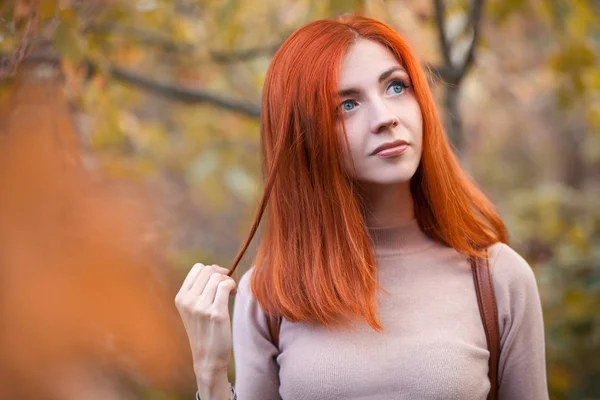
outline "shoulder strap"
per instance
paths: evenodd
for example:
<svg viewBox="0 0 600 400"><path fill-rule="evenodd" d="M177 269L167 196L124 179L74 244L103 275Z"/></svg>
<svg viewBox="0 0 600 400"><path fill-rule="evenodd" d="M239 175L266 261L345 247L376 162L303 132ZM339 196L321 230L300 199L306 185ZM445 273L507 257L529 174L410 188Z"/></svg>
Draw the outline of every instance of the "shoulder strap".
<svg viewBox="0 0 600 400"><path fill-rule="evenodd" d="M274 347L278 347L279 331L280 329L281 319L280 317L268 315L267 318L268 325L269 331L272 341L272 343L276 346Z"/></svg>
<svg viewBox="0 0 600 400"><path fill-rule="evenodd" d="M471 259L471 266L480 314L483 323L486 336L487 346L490 353L488 374L491 385L488 400L496 400L498 389L498 368L500 349L500 338L497 313L497 304L487 254L484 260ZM279 333L281 318L274 316L267 316L269 332L273 343L278 348Z"/></svg>
<svg viewBox="0 0 600 400"><path fill-rule="evenodd" d="M500 349L500 338L497 313L497 305L487 253L485 259L471 259L471 266L477 297L478 305L486 336L487 346L490 353L488 374L491 385L488 400L496 400L498 391L498 368Z"/></svg>

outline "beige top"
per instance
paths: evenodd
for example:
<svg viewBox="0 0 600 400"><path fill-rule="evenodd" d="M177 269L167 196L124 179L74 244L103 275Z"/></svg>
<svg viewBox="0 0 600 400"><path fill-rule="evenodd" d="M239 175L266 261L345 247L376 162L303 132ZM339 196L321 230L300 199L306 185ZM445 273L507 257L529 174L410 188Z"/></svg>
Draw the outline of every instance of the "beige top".
<svg viewBox="0 0 600 400"><path fill-rule="evenodd" d="M337 328L332 332L323 327L313 327L305 323L282 322L278 350L270 340L267 319L249 288L251 269L241 278L235 300L233 319L233 342L236 367L236 391L240 400L399 399L436 399L485 400L489 392L488 365L489 355L468 260L453 249L433 241L418 228L418 223L414 220L403 226L372 229L378 266L378 280L390 294L378 293L378 304L384 332L378 333L364 323L352 329ZM544 333L540 300L533 272L525 260L505 244L498 243L490 247L490 263L499 312L498 316L501 339L501 352L499 364L499 399L548 400L545 364Z"/></svg>

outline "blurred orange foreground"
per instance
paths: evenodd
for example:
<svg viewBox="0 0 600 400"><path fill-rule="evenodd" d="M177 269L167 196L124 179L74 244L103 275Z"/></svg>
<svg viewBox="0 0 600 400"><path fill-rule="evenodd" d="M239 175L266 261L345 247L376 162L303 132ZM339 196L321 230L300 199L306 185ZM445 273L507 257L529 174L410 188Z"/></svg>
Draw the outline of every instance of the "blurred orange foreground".
<svg viewBox="0 0 600 400"><path fill-rule="evenodd" d="M149 203L128 184L111 182L83 169L78 144L59 79L38 78L34 67L25 67L12 84L0 90L0 399L130 399L136 385L149 386L177 393L193 392L193 380L188 342L174 305L174 297L179 285L160 258L161 247L152 231Z"/></svg>

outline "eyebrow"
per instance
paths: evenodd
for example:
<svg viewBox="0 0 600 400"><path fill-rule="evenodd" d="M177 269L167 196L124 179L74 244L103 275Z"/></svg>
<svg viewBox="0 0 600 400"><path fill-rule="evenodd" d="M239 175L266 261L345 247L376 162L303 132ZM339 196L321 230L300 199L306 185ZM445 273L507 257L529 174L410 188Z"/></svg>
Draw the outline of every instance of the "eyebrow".
<svg viewBox="0 0 600 400"><path fill-rule="evenodd" d="M380 83L386 79L393 73L397 71L401 71L402 72L407 73L405 69L399 66L395 66L385 71L379 76L378 81ZM345 97L353 95L360 93L360 90L359 90L355 88L347 88L349 89L344 89L339 91L338 94L341 97Z"/></svg>

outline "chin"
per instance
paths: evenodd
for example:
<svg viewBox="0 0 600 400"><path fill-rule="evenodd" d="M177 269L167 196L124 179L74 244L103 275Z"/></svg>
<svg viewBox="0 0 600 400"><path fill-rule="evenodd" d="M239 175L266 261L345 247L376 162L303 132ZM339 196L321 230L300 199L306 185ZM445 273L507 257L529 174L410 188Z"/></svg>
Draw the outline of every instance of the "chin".
<svg viewBox="0 0 600 400"><path fill-rule="evenodd" d="M380 168L367 174L359 174L357 180L364 183L380 185L394 185L408 183L412 178L416 172L417 166L412 167L405 166L405 168Z"/></svg>
<svg viewBox="0 0 600 400"><path fill-rule="evenodd" d="M407 184L410 182L410 177L406 179L390 179L384 180L386 179L368 180L361 180L363 183L372 185L383 186L393 186Z"/></svg>
<svg viewBox="0 0 600 400"><path fill-rule="evenodd" d="M387 176L381 176L381 175L374 177L359 177L358 180L364 183L378 185L396 185L409 183L412 178L414 174L398 174Z"/></svg>

